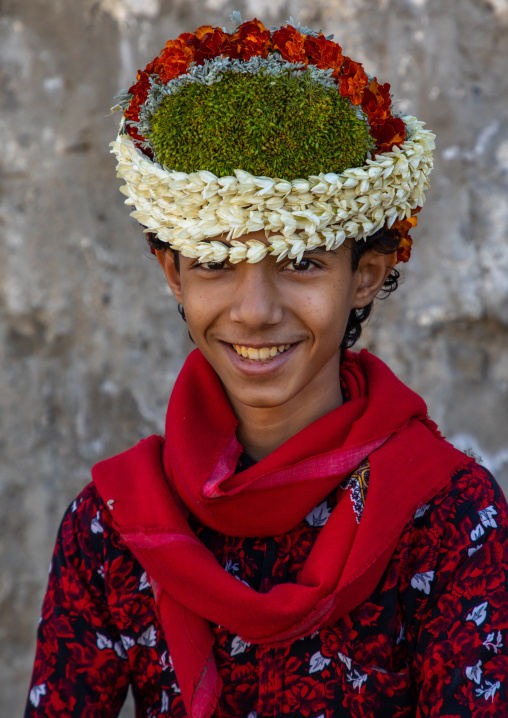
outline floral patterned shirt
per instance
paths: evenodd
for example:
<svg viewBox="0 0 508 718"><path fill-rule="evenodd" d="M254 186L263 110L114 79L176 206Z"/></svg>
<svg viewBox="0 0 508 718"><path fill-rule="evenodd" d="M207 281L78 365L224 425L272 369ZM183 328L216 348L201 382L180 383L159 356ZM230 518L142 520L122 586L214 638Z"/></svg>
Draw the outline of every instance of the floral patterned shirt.
<svg viewBox="0 0 508 718"><path fill-rule="evenodd" d="M247 643L224 628L214 625L216 661L225 685L215 715L224 718L304 717L309 718L424 718L498 718L508 715L508 508L499 488L487 471L474 464L461 472L430 502L420 506L406 526L386 570L372 596L344 618L288 646L274 649ZM67 511L59 531L39 627L36 659L25 716L102 718L117 715L131 685L139 718L185 718L185 711L165 638L156 615L152 591L145 572L123 543L93 485L89 484ZM267 539L232 538L194 523L194 529L227 571L262 593L278 582L294 581L337 500L332 494L288 534ZM368 462L355 471L345 483L359 521L368 489L369 467Z"/></svg>

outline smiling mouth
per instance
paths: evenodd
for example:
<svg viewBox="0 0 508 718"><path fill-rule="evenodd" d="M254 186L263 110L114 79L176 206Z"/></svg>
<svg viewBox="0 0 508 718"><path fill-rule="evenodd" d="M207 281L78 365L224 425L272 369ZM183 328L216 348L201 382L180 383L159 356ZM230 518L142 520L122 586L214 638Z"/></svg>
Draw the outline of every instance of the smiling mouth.
<svg viewBox="0 0 508 718"><path fill-rule="evenodd" d="M251 359L255 361L266 361L287 351L293 345L289 344L259 348L249 347L236 344L231 345L237 354L245 358Z"/></svg>

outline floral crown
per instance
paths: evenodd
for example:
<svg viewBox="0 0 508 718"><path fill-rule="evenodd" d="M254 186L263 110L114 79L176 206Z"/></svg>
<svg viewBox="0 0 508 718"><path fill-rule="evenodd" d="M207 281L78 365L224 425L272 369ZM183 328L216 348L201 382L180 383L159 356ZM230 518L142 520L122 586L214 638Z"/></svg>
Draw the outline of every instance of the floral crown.
<svg viewBox="0 0 508 718"><path fill-rule="evenodd" d="M343 55L340 46L324 35L293 23L268 31L258 19L242 23L238 13L232 14L237 27L231 34L218 27L205 26L167 42L159 56L138 72L136 84L116 98L123 115L117 140L110 144L117 159L118 176L127 183L120 189L135 209L131 214L150 232L179 252L200 262L258 262L270 252L280 260L287 257L300 261L303 253L321 245L334 250L347 238L361 240L388 226L400 236L397 261L408 261L412 241L408 231L417 224L415 215L423 205L433 162L434 136L415 117L394 115L389 85L367 76L362 65ZM270 246L255 240L239 242L237 237L264 229ZM213 238L227 234L226 243Z"/></svg>

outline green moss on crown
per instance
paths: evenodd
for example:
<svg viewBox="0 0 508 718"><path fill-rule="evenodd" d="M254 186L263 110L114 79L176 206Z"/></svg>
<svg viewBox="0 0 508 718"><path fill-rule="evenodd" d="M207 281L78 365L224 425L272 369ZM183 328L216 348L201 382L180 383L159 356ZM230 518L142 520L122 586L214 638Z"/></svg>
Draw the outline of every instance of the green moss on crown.
<svg viewBox="0 0 508 718"><path fill-rule="evenodd" d="M359 118L350 102L334 89L329 90L312 82L307 71L274 77L264 74L252 75L227 72L218 84L186 84L179 92L164 99L151 121L151 131L148 136L156 152L157 161L174 171L192 172L205 169L219 176L232 175L235 169L242 169L254 175L277 177L288 180L325 172L341 172L348 168L363 165L368 151L373 145L367 122Z"/></svg>

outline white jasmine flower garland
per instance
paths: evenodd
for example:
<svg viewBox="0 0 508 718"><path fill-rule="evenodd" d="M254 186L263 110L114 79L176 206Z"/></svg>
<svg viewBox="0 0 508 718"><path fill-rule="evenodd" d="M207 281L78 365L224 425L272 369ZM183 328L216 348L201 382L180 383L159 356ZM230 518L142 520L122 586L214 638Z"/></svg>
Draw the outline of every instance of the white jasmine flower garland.
<svg viewBox="0 0 508 718"><path fill-rule="evenodd" d="M290 181L267 177L258 177L237 168L234 177L219 177L205 170L191 173L170 171L151 160L136 148L130 136L120 133L110 147L117 158L117 175L127 183L120 189L127 198L125 203L135 208L131 215L149 231L187 257L196 258L201 262L258 262L271 252L279 261L285 257L300 260L304 252L319 246L332 250L340 246L346 238L361 240L373 234L386 225L390 228L395 221L410 218L413 209L423 206L433 164L434 134L424 128L424 124L411 116L402 117L407 131L407 138L401 147L366 160L365 166L348 169L339 174L328 173ZM260 241L237 242L237 238L263 228L270 243L267 247ZM227 243L211 239L225 234Z"/></svg>

